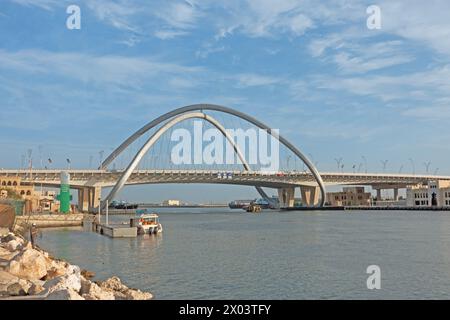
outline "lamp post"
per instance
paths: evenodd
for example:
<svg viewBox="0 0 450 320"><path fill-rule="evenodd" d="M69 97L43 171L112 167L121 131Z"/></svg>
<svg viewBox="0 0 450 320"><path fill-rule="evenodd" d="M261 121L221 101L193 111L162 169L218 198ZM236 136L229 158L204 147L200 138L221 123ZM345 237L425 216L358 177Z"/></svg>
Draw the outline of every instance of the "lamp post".
<svg viewBox="0 0 450 320"><path fill-rule="evenodd" d="M425 162L423 163L426 169L426 173L428 174L429 172L429 168L431 164L431 161L427 161L429 162Z"/></svg>
<svg viewBox="0 0 450 320"><path fill-rule="evenodd" d="M363 155L360 157L363 159L365 167L365 173L369 172L368 171L367 166L367 160L365 156Z"/></svg>
<svg viewBox="0 0 450 320"><path fill-rule="evenodd" d="M413 159L411 158L409 158L409 161L411 162L412 168L412 172L414 176L415 174L415 163Z"/></svg>
<svg viewBox="0 0 450 320"><path fill-rule="evenodd" d="M387 164L388 162L388 160L384 160L384 162L382 159L381 161L383 168L383 173L385 173Z"/></svg>
<svg viewBox="0 0 450 320"><path fill-rule="evenodd" d="M364 164L360 163L359 163L357 172L360 173L362 165Z"/></svg>
<svg viewBox="0 0 450 320"><path fill-rule="evenodd" d="M289 164L291 157L291 155L288 155L286 160L287 162L287 171L289 171Z"/></svg>
<svg viewBox="0 0 450 320"><path fill-rule="evenodd" d="M343 159L342 158L341 156L340 158L336 158L333 160L335 160L337 164L338 171L338 173L341 168L341 163Z"/></svg>
<svg viewBox="0 0 450 320"><path fill-rule="evenodd" d="M68 170L70 170L71 166L71 160L68 158L67 157L66 161L68 165Z"/></svg>
<svg viewBox="0 0 450 320"><path fill-rule="evenodd" d="M104 150L100 150L102 151L99 151L99 159L100 163L99 167L101 167L103 160Z"/></svg>

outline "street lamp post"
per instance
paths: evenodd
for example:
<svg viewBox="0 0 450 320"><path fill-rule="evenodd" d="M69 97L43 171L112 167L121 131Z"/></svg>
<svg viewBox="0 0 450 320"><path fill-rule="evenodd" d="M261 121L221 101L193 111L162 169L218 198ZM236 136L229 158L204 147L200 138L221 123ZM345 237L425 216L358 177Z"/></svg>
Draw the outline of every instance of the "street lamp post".
<svg viewBox="0 0 450 320"><path fill-rule="evenodd" d="M342 157L338 158L333 159L336 161L337 165L338 173L341 168L341 163L343 159L342 158Z"/></svg>
<svg viewBox="0 0 450 320"><path fill-rule="evenodd" d="M382 159L381 161L383 168L383 173L385 173L387 164L388 162L388 160L384 160L384 162Z"/></svg>
<svg viewBox="0 0 450 320"><path fill-rule="evenodd" d="M411 158L409 158L410 163L411 161L413 175L415 175L415 163L413 159Z"/></svg>
<svg viewBox="0 0 450 320"><path fill-rule="evenodd" d="M367 166L367 160L365 156L364 155L360 157L363 159L365 167L365 173L367 174L368 171Z"/></svg>
<svg viewBox="0 0 450 320"><path fill-rule="evenodd" d="M429 168L431 164L431 161L427 161L429 162L425 162L423 163L426 169L426 173L428 174L429 172Z"/></svg>

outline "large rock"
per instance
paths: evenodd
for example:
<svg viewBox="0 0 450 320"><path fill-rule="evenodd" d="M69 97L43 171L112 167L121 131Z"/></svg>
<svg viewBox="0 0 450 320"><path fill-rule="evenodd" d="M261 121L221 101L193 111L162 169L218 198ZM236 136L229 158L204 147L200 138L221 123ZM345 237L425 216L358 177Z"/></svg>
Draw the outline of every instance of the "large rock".
<svg viewBox="0 0 450 320"><path fill-rule="evenodd" d="M0 295L7 295L8 287L15 283L18 283L19 279L19 278L7 272L0 270Z"/></svg>
<svg viewBox="0 0 450 320"><path fill-rule="evenodd" d="M8 249L10 251L15 251L22 248L22 243L20 241L16 240L10 240L6 245L6 249Z"/></svg>
<svg viewBox="0 0 450 320"><path fill-rule="evenodd" d="M100 286L104 289L116 291L121 292L127 291L128 287L124 285L118 277L114 276L102 282Z"/></svg>
<svg viewBox="0 0 450 320"><path fill-rule="evenodd" d="M149 293L145 293L139 290L131 289L124 285L118 277L114 276L101 283L100 287L105 290L112 292L116 300L148 300L154 297Z"/></svg>
<svg viewBox="0 0 450 320"><path fill-rule="evenodd" d="M80 295L87 300L115 300L115 297L112 291L106 290L105 290L100 287L95 283L90 281L83 278L82 279L82 287L80 291Z"/></svg>
<svg viewBox="0 0 450 320"><path fill-rule="evenodd" d="M19 282L18 282L11 284L7 289L7 295L10 296L23 296L27 294L27 290L26 292L25 289Z"/></svg>
<svg viewBox="0 0 450 320"><path fill-rule="evenodd" d="M46 300L86 300L78 294L75 290L68 288L64 289L60 289L52 292L46 297Z"/></svg>
<svg viewBox="0 0 450 320"><path fill-rule="evenodd" d="M47 273L47 266L49 263L48 259L42 253L37 250L28 247L22 251L18 254L11 260L5 270L12 274L24 279L33 280L38 280L43 278Z"/></svg>
<svg viewBox="0 0 450 320"><path fill-rule="evenodd" d="M63 289L71 289L77 292L79 292L81 288L81 279L79 274L72 273L74 274L69 274L57 277L53 279L46 282L43 287L49 291L47 292L51 292Z"/></svg>
<svg viewBox="0 0 450 320"><path fill-rule="evenodd" d="M41 293L46 289L42 286L44 286L45 282L40 280L31 280L31 286L27 293L30 295L36 295Z"/></svg>
<svg viewBox="0 0 450 320"><path fill-rule="evenodd" d="M51 260L49 265L47 267L47 273L46 280L50 280L63 275L67 273L67 269L69 266L69 264L63 261L55 260Z"/></svg>
<svg viewBox="0 0 450 320"><path fill-rule="evenodd" d="M125 294L127 300L149 300L153 298L153 296L151 293L145 292L139 291L141 290L128 289Z"/></svg>

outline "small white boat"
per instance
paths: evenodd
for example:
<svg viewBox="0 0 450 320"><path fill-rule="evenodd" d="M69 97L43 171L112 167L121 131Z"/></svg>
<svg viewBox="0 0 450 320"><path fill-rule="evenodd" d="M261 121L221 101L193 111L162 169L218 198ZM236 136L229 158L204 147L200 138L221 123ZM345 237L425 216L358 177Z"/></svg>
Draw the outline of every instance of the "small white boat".
<svg viewBox="0 0 450 320"><path fill-rule="evenodd" d="M149 214L143 214L139 215L137 225L139 234L154 234L161 233L163 229L161 223L159 223L159 217L156 213L153 213Z"/></svg>

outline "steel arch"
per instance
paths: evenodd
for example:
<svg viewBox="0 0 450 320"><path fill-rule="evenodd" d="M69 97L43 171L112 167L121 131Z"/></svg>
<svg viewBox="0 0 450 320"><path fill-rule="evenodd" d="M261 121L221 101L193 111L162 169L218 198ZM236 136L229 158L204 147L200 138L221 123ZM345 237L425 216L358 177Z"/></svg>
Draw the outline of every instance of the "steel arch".
<svg viewBox="0 0 450 320"><path fill-rule="evenodd" d="M232 146L235 152L238 156L246 171L250 171L251 169L244 156L239 148L233 139L222 125L214 118L201 112L193 112L191 113L185 113L174 118L162 126L158 131L153 134L141 148L121 176L116 184L105 199L103 203L111 202L124 186L131 175L149 149L153 146L164 133L178 123L188 119L195 118L203 119L209 122L221 132ZM271 200L260 186L255 186L257 190L263 198L270 202Z"/></svg>
<svg viewBox="0 0 450 320"><path fill-rule="evenodd" d="M176 109L162 115L145 125L128 138L108 156L98 169L104 169L126 148L138 138L154 127L171 118L187 112L199 110L210 110L222 112L236 116L243 119L268 132L269 134L277 139L303 161L313 175L321 191L321 198L319 206L324 206L326 199L326 192L324 184L319 172L311 161L298 149L286 139L283 136L275 134L270 127L255 118L251 116L236 110L223 106L211 104L195 104Z"/></svg>

